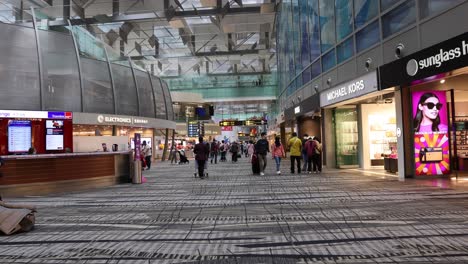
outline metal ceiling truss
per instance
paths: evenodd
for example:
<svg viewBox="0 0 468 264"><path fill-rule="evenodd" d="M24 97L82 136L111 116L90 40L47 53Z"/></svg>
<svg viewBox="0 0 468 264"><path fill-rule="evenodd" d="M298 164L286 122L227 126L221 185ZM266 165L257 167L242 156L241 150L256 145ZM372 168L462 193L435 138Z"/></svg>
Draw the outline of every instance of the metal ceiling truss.
<svg viewBox="0 0 468 264"><path fill-rule="evenodd" d="M201 10L174 11L174 15L169 19L166 18L167 12L159 11L135 14L108 15L104 15L87 18L80 18L78 19L74 18L70 19L71 24L74 25L99 24L104 20L108 23L125 22L129 21L134 22L149 20L166 20L170 21L174 18L184 18L193 17L212 16L221 15L220 11L216 9L203 9ZM227 14L243 14L260 13L260 7L252 6L254 7L250 7L230 8ZM56 26L66 26L69 24L65 21L61 20L57 20L55 21L49 21L49 26L53 27Z"/></svg>

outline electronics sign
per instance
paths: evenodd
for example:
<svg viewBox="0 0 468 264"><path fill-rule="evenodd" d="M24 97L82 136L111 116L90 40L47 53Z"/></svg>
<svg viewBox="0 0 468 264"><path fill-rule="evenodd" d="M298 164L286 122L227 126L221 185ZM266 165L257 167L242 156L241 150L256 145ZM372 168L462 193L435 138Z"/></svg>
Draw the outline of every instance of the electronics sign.
<svg viewBox="0 0 468 264"><path fill-rule="evenodd" d="M449 140L448 129L447 104L445 91L418 91L412 93L413 111L414 146L415 160L415 175L437 175L450 174L450 163Z"/></svg>
<svg viewBox="0 0 468 264"><path fill-rule="evenodd" d="M8 123L8 151L12 153L22 153L27 152L31 146L31 121L27 120L10 120Z"/></svg>
<svg viewBox="0 0 468 264"><path fill-rule="evenodd" d="M46 120L46 150L63 150L63 135L64 133L63 128L63 124L64 126L63 120Z"/></svg>

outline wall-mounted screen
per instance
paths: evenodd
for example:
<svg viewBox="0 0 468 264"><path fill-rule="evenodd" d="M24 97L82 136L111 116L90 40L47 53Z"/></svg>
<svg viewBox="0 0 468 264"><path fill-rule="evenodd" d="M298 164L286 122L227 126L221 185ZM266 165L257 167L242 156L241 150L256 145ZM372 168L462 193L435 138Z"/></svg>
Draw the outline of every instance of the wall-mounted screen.
<svg viewBox="0 0 468 264"><path fill-rule="evenodd" d="M14 153L20 153L27 152L31 146L31 121L27 120L10 120L8 123L8 151Z"/></svg>
<svg viewBox="0 0 468 264"><path fill-rule="evenodd" d="M63 131L63 127L64 125L63 120L46 120L46 150L63 150L63 136L64 132Z"/></svg>
<svg viewBox="0 0 468 264"><path fill-rule="evenodd" d="M445 91L412 91L413 113L414 145L415 175L437 175L450 174L450 158L449 139L448 126L447 103Z"/></svg>
<svg viewBox="0 0 468 264"><path fill-rule="evenodd" d="M204 117L206 116L206 112L205 108L200 107L196 107L195 110L195 112L196 116L200 117Z"/></svg>

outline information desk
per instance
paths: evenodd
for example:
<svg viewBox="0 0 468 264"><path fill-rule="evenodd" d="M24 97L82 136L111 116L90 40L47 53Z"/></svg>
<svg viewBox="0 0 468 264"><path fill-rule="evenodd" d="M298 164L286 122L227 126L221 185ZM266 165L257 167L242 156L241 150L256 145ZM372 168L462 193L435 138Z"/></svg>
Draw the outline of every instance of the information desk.
<svg viewBox="0 0 468 264"><path fill-rule="evenodd" d="M70 153L64 154L17 155L2 156L6 163L0 168L0 195L7 197L15 196L44 195L54 193L59 193L84 190L100 187L108 186L130 181L130 152L126 151L119 152Z"/></svg>

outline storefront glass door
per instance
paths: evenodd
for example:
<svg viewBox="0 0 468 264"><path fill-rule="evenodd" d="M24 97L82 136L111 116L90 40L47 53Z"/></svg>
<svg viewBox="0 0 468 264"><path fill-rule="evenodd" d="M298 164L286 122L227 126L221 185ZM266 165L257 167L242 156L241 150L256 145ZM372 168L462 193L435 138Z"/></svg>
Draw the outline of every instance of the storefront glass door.
<svg viewBox="0 0 468 264"><path fill-rule="evenodd" d="M333 111L334 119L336 150L336 155L337 167L340 168L354 167L358 166L358 118L356 106L351 108L338 108Z"/></svg>

